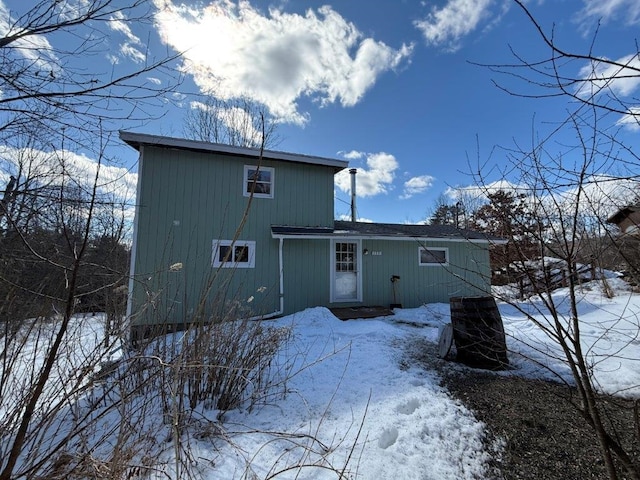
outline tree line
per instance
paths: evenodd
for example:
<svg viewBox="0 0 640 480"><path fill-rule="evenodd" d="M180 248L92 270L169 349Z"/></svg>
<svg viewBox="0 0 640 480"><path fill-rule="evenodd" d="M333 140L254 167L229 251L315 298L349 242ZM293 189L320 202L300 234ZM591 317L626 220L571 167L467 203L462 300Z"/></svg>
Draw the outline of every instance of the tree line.
<svg viewBox="0 0 640 480"><path fill-rule="evenodd" d="M554 200L538 198L534 195L506 189L486 190L486 201L475 199L471 208L465 207L465 202L448 203L444 197L439 198L427 222L432 225L447 225L474 230L507 240L506 245L493 245L490 249L493 285L502 285L518 282L526 273L524 266L528 261L532 264L544 257L565 256L558 250L561 239L553 225L555 219L540 213L540 202ZM617 207L609 202L609 208L598 207L595 212L590 208L578 208L576 220L580 225L578 242L571 261L594 268L622 273L631 283L640 284L640 238L636 235L626 235L615 226L606 223L609 216L616 212ZM640 195L631 191L625 197L629 205L640 205ZM620 209L627 205L619 202Z"/></svg>

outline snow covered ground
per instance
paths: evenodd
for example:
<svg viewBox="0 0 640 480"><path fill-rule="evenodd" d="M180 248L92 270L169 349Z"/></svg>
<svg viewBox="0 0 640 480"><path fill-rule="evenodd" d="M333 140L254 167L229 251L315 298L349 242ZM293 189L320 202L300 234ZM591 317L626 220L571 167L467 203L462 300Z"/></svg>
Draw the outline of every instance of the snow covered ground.
<svg viewBox="0 0 640 480"><path fill-rule="evenodd" d="M620 278L608 278L607 283L616 296L608 298L600 281L588 282L578 292L578 305L583 353L592 370L597 389L603 393L633 398L640 398L640 295L631 293L630 287ZM539 327L525 317L522 312L527 312L543 325L550 317L539 297L533 297L528 301L511 305L504 303L499 305L507 337L507 346L510 352L510 361L515 370L511 374L555 380L558 373L564 380L572 383L570 370L563 360L561 348L549 340ZM554 290L553 300L562 319L566 320L570 317L568 295L568 288Z"/></svg>
<svg viewBox="0 0 640 480"><path fill-rule="evenodd" d="M314 308L277 320L278 325L292 325L296 333L294 352L304 352L304 360L312 365L291 380L287 397L252 413L235 411L225 415L226 425L237 432L233 438L234 446L228 445L220 452L212 478L241 478L244 460L250 460L250 469L260 479L290 464L323 462L353 478L451 479L482 478L488 456L483 447L483 426L457 401L452 399L440 386L436 374L406 363L404 347L416 334L437 342L438 325L447 319L429 308L399 311L395 317L375 319L339 321L326 308ZM312 447L324 455L310 455L306 448L293 449L281 458L286 447L292 448L290 440L274 441L274 435L269 433L240 434L257 430L267 432L286 432L312 436L323 442ZM329 470L308 468L301 478L334 479L337 475ZM424 329L397 323L397 319L422 323ZM277 478L296 478L296 472L291 473ZM239 461L240 449L244 458Z"/></svg>
<svg viewBox="0 0 640 480"><path fill-rule="evenodd" d="M253 409L236 409L223 414L221 428L213 433L204 426L218 423L220 412L198 407L193 417L198 420L183 435L193 477L209 479L276 478L335 479L340 471L347 478L373 479L472 479L485 477L489 457L500 447L484 442L484 426L458 401L454 399L440 386L437 374L411 358L410 347L420 342L437 343L439 327L450 321L449 304L432 304L415 309L397 309L394 316L344 321L337 320L325 307L313 308L266 323L293 328L293 339L280 354L280 360L295 363L297 374L288 380L285 397L275 397ZM584 287L579 305L586 352L602 391L640 398L640 295L631 293L623 281L611 280L616 296L607 299L597 281ZM569 371L558 357L558 350L515 306L499 303L507 337L511 369L495 374L553 378L549 368L570 381ZM174 450L169 440L157 442L152 452L160 470L154 478L165 478L176 474L172 461ZM537 315L540 300L535 298L517 306ZM558 290L553 296L565 311L567 290ZM104 422L116 422L114 410ZM171 426L159 422L160 427L168 430ZM288 469L296 465L306 465L301 469ZM148 422L151 409L145 414Z"/></svg>
<svg viewBox="0 0 640 480"><path fill-rule="evenodd" d="M449 304L432 304L415 309L398 309L393 317L339 321L325 308L314 308L274 321L279 325L292 325L296 333L296 352L305 352L305 360L322 359L291 380L287 398L253 412L233 411L225 417L227 427L234 429L233 444L222 447L210 478L242 478L244 464L251 463L250 470L259 478L265 478L288 465L299 462L307 451L293 448L282 457L287 441L274 440L274 434L242 432L293 432L318 438L326 448L326 463L340 470L346 466L347 478L458 479L484 477L490 453L483 441L483 426L456 400L440 387L436 373L412 363L405 347L418 337L436 344L440 325L450 322ZM622 281L610 280L617 296L609 300L598 282L585 286L579 305L585 350L592 362L595 376L603 392L640 397L640 295L632 294ZM505 303L499 303L507 337L511 370L495 373L554 379L556 371L571 383L570 371L558 356L559 349L515 307ZM320 469L307 469L300 478L327 479L336 478L335 473ZM556 291L554 298L563 314L567 314L567 289ZM532 299L518 306L539 314L540 300ZM276 478L296 478L295 472ZM201 452L211 451L203 444L198 447ZM319 458L312 456L305 458L312 463Z"/></svg>

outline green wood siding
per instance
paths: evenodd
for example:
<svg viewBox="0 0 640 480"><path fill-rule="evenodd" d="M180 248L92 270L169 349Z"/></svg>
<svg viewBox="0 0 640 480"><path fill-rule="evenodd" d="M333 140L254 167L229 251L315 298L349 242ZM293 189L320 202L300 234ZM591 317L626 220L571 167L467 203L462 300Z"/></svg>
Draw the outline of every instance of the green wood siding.
<svg viewBox="0 0 640 480"><path fill-rule="evenodd" d="M465 296L486 295L490 290L490 280L489 257L486 245L482 246L468 242L426 241L413 241L362 240L362 250L367 249L370 254L362 256L363 279L363 298L366 304L375 305L386 305L394 302L391 279L392 274L400 276L400 280L396 283L397 303L402 303L405 308L417 307L425 303L446 302L453 296ZM418 250L422 247L440 247L448 249L449 259L449 266L419 266ZM373 255L379 251L382 255Z"/></svg>
<svg viewBox="0 0 640 480"><path fill-rule="evenodd" d="M190 320L206 290L207 312L212 312L214 302L239 302L256 315L274 312L279 308L278 240L272 239L270 229L271 224L329 226L333 225L333 167L264 160L263 166L274 167L274 199L253 198L248 216L238 236L239 240L256 241L255 269L213 269L212 264L212 242L217 239L232 240L241 222L250 198L243 196L244 165L256 165L255 159L145 146L139 174L142 182L139 188L133 307L133 323L178 323ZM181 269L169 267L182 263Z"/></svg>
<svg viewBox="0 0 640 480"><path fill-rule="evenodd" d="M284 310L286 314L294 313L312 306L329 306L329 294L330 278L329 274L331 257L329 240L288 240L284 241L284 261L283 266L284 280Z"/></svg>
<svg viewBox="0 0 640 480"><path fill-rule="evenodd" d="M401 276L396 285L396 303L402 303L404 308L414 308L426 303L447 302L453 296L468 296L487 295L490 290L489 256L487 246L464 242L433 241L425 242L415 241L361 240L361 248L369 253L361 256L362 286L363 294L361 303L330 303L330 263L333 259L330 239L305 240L288 238L284 242L284 270L285 280L284 297L285 313L293 313L311 306L326 306L387 305L393 302L391 275ZM449 266L419 266L418 250L421 246L448 248Z"/></svg>

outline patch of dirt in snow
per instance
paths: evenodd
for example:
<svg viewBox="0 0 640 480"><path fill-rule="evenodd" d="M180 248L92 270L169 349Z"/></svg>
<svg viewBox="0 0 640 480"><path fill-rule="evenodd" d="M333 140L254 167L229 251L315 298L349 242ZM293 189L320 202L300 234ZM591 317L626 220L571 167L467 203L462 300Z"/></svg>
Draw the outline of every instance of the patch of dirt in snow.
<svg viewBox="0 0 640 480"><path fill-rule="evenodd" d="M494 458L491 479L496 480L534 479L541 480L558 480L608 479L593 430L587 425L571 402L578 402L575 389L562 384L469 368L453 362L440 360L437 356L437 346L427 341L419 341L420 345L413 345L409 350L410 358L429 369L434 369L439 372L444 387L487 425L489 436L487 450L492 451L491 445L502 443L502 452ZM611 397L601 397L601 401L608 407L609 422L635 458L640 458L640 446L634 435L635 424L633 416L633 402Z"/></svg>

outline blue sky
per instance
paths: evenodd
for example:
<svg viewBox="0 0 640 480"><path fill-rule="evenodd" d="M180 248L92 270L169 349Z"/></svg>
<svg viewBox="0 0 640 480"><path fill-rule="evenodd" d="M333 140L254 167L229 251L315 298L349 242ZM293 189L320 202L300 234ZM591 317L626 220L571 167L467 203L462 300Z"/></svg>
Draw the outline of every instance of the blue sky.
<svg viewBox="0 0 640 480"><path fill-rule="evenodd" d="M513 63L511 49L531 61L546 59L549 53L522 10L512 0L362 1L344 0L236 1L226 0L181 3L175 0L154 0L154 24L112 23L109 53L91 61L117 65L140 62L146 52L156 55L183 50L185 56L175 64L185 78L165 105L162 117L148 122L123 124L122 128L148 133L184 136L183 119L197 93L215 87L220 96L230 98L241 94L252 98L280 120L278 150L313 155L348 159L358 170L358 215L361 219L380 222L423 222L440 196L474 182L469 173L483 163L490 181L509 180L496 172L505 164L505 148L531 144L532 131L544 136L574 108L566 98L534 99L510 96L495 86L493 80L524 93L531 93L530 85L475 64ZM553 29L560 47L571 51L586 52L592 43L596 25L600 22L593 53L617 60L634 53L634 41L640 31L640 3L634 0L530 0L526 4L547 33ZM336 177L336 216L348 215L348 178ZM638 81L621 81L616 92L630 99L638 95ZM637 145L639 130L631 124L620 131L630 145ZM553 143L559 151L573 140L569 131L559 133ZM6 9L25 10L17 0L0 0L0 18ZM136 161L136 151L123 149L119 152L130 165ZM577 62L569 67L576 74L587 65ZM622 120L620 116L607 119L613 125ZM160 77L149 80L164 82Z"/></svg>

